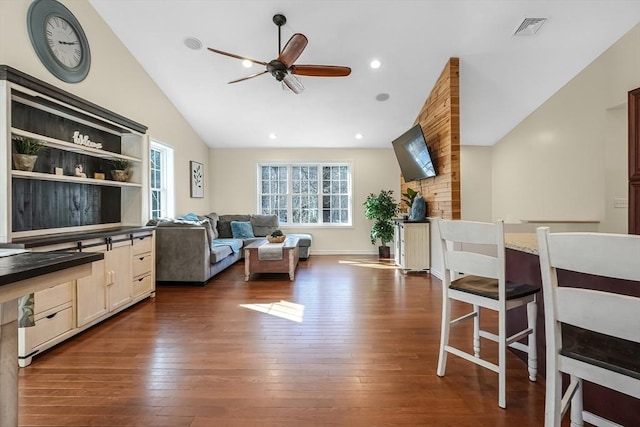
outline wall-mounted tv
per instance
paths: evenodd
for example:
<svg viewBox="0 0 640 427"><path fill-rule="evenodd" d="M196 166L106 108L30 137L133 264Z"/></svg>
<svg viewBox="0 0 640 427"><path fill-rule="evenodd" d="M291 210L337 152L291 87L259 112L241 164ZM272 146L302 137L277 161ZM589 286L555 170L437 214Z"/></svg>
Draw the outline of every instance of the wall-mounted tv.
<svg viewBox="0 0 640 427"><path fill-rule="evenodd" d="M421 126L418 124L391 142L405 182L415 181L436 176L436 169L424 137Z"/></svg>

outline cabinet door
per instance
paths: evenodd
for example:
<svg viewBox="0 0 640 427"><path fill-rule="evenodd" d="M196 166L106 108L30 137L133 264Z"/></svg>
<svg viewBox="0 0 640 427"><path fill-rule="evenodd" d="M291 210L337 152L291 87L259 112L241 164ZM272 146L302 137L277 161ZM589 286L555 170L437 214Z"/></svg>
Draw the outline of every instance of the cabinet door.
<svg viewBox="0 0 640 427"><path fill-rule="evenodd" d="M105 264L105 259L92 263L92 275L77 280L77 288L76 292L77 298L77 325L80 327L102 316L108 312ZM104 250L94 252L101 252L106 254L106 247Z"/></svg>
<svg viewBox="0 0 640 427"><path fill-rule="evenodd" d="M403 245L404 263L403 267L409 270L425 270L430 268L429 235L429 223L416 223L414 224L405 224L403 239Z"/></svg>
<svg viewBox="0 0 640 427"><path fill-rule="evenodd" d="M132 298L132 277L131 254L131 241L127 239L126 241L118 242L113 243L111 248L105 254L105 260L107 276L108 296L109 311L112 311L123 305L127 304Z"/></svg>

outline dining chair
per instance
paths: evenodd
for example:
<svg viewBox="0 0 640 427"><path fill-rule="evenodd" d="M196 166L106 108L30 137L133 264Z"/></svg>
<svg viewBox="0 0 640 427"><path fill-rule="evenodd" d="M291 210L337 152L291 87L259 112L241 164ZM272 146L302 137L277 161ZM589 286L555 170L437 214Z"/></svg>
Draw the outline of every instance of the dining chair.
<svg viewBox="0 0 640 427"><path fill-rule="evenodd" d="M498 403L501 408L506 408L506 352L508 346L527 352L529 380L535 381L537 373L536 337L536 320L537 312L536 295L541 288L531 285L505 281L505 258L504 225L502 221L494 223L454 220L437 220L437 226L440 237L443 263L443 294L441 335L437 375L443 378L445 374L448 352L498 373ZM469 319L474 320L472 348L474 353L453 347L450 343L450 331L452 326ZM526 306L527 328L507 337L507 311ZM498 312L497 334L481 328L480 321L481 307ZM490 361L480 355L481 337L498 343L498 364ZM451 319L452 304L454 300L469 304L473 307L471 312L455 319ZM526 344L521 342L525 337L529 339Z"/></svg>
<svg viewBox="0 0 640 427"><path fill-rule="evenodd" d="M551 233L548 227L539 227L537 233L545 311L546 349L546 370L545 427L559 427L567 409L571 406L571 426L583 426L583 420L595 425L608 426L618 425L595 414L583 410L582 397L582 381L588 381L640 399L640 305L640 298L610 292L581 288L581 279L559 280L559 270L561 279L567 275L566 271L617 279L640 282L640 236L621 234L593 233ZM569 385L563 395L562 372L569 375ZM594 342L602 343L594 346Z"/></svg>

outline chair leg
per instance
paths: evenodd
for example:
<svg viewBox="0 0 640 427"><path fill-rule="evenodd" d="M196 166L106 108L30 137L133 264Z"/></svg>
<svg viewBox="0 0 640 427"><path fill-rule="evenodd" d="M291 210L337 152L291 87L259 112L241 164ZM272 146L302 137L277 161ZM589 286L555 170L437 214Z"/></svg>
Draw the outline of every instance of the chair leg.
<svg viewBox="0 0 640 427"><path fill-rule="evenodd" d="M475 314L474 321L473 349L475 357L480 357L480 351L481 347L480 340L480 307L477 305L473 305L473 309Z"/></svg>
<svg viewBox="0 0 640 427"><path fill-rule="evenodd" d="M437 376L443 377L445 374L447 358L447 353L445 350L445 346L447 346L449 342L449 336L451 323L450 319L451 307L451 303L449 298L445 298L443 301L440 345L438 362L437 371Z"/></svg>
<svg viewBox="0 0 640 427"><path fill-rule="evenodd" d="M536 381L537 371L537 356L536 331L537 309L537 304L535 298L534 301L527 304L527 311L528 327L531 328L532 332L528 337L528 372L530 381Z"/></svg>
<svg viewBox="0 0 640 427"><path fill-rule="evenodd" d="M506 352L507 348L506 339L506 310L500 310L502 311L499 315L498 336L499 356L498 354L499 393L499 406L502 408L506 408Z"/></svg>
<svg viewBox="0 0 640 427"><path fill-rule="evenodd" d="M545 427L560 427L563 413L562 402L562 374L551 366L553 362L549 363L549 359L547 359L547 370L545 398Z"/></svg>
<svg viewBox="0 0 640 427"><path fill-rule="evenodd" d="M578 387L571 400L571 420L570 427L583 427L584 424L583 419L583 394L582 392L583 388L582 380L572 375L571 378L571 382L577 381Z"/></svg>

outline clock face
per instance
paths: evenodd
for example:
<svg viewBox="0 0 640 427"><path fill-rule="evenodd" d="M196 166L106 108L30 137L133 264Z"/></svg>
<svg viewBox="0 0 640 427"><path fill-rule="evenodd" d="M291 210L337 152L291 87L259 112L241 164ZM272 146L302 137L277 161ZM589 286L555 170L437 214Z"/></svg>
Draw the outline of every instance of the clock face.
<svg viewBox="0 0 640 427"><path fill-rule="evenodd" d="M50 16L47 21L45 30L47 42L50 49L55 58L64 66L70 68L75 68L80 64L82 57L82 52L78 35L72 26L63 18L56 16Z"/></svg>
<svg viewBox="0 0 640 427"><path fill-rule="evenodd" d="M82 27L72 12L56 0L34 0L28 9L27 23L30 39L37 56L45 67L54 75L61 80L70 83L76 83L85 79L89 72L91 59L88 41Z"/></svg>

